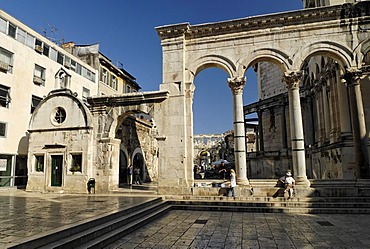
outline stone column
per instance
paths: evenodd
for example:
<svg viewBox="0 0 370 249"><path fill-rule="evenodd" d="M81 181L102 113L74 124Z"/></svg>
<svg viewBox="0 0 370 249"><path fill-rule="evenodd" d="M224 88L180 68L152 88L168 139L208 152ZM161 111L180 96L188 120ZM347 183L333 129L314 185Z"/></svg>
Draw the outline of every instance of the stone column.
<svg viewBox="0 0 370 249"><path fill-rule="evenodd" d="M258 134L259 132L258 137L259 137L258 144L259 145L258 150L259 151L263 152L264 150L264 143L263 136L264 138L263 131L263 124L262 120L263 122L262 116L263 110L259 110L257 111L258 119Z"/></svg>
<svg viewBox="0 0 370 249"><path fill-rule="evenodd" d="M340 82L337 87L338 87L339 111L340 118L341 137L344 138L352 136L352 131L350 114L349 105L348 92L345 83L347 82L343 79L341 79L339 69L336 76L338 81Z"/></svg>
<svg viewBox="0 0 370 249"><path fill-rule="evenodd" d="M353 137L355 154L356 170L356 178L369 178L369 157L367 147L367 140L366 127L364 113L362 96L361 92L360 83L362 72L355 69L354 70L348 69L343 78L346 80L347 85L349 93L349 98L351 114L351 119L353 131Z"/></svg>
<svg viewBox="0 0 370 249"><path fill-rule="evenodd" d="M187 123L186 128L186 134L191 134L191 138L187 140L187 145L185 148L186 151L185 154L187 157L183 159L187 161L185 165L191 165L191 167L186 167L185 170L186 179L191 182L191 186L195 185L194 184L193 163L194 152L193 135L193 114L192 110L193 104L193 100L195 88L195 86L193 82L189 82L185 83L185 108L186 108L185 112L187 117L186 119L191 121Z"/></svg>
<svg viewBox="0 0 370 249"><path fill-rule="evenodd" d="M291 134L292 152L293 166L293 170L296 179L297 185L308 186L310 184L307 178L306 171L304 141L303 128L301 108L299 90L299 84L301 80L302 74L301 72L292 72L289 74L285 73L283 80L287 83L288 87L289 103L290 126Z"/></svg>
<svg viewBox="0 0 370 249"><path fill-rule="evenodd" d="M246 152L245 133L244 115L243 108L243 101L242 97L243 91L246 81L246 77L237 77L228 79L228 84L232 91L233 97L234 124L234 150L237 179L238 185L249 185L249 182L247 178Z"/></svg>

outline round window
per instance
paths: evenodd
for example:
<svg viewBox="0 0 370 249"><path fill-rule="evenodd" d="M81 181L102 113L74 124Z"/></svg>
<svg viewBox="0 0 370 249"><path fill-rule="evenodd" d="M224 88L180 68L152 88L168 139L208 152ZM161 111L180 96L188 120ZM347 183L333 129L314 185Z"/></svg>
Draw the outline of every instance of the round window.
<svg viewBox="0 0 370 249"><path fill-rule="evenodd" d="M52 122L55 124L61 124L65 121L66 117L66 111L61 107L57 107L52 115Z"/></svg>

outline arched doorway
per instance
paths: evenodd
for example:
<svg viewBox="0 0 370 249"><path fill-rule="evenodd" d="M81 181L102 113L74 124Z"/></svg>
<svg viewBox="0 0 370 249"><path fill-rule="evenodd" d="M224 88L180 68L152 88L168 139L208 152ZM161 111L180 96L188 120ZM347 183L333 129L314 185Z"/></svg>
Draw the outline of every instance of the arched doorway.
<svg viewBox="0 0 370 249"><path fill-rule="evenodd" d="M119 165L119 187L121 187L128 182L127 177L127 173L128 161L126 155L123 150L120 150Z"/></svg>
<svg viewBox="0 0 370 249"><path fill-rule="evenodd" d="M142 182L145 182L146 180L145 167L145 163L143 155L140 153L136 153L133 158L133 163L134 171L136 167L137 168L140 170L140 178ZM135 182L135 179L134 180Z"/></svg>

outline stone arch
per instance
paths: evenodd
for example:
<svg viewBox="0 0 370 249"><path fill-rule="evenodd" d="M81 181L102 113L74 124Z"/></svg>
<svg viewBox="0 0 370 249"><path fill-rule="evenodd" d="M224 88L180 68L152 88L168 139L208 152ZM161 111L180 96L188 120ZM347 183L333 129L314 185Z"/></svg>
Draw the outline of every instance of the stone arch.
<svg viewBox="0 0 370 249"><path fill-rule="evenodd" d="M240 75L244 75L246 70L251 66L252 66L256 63L261 62L268 62L273 63L276 65L284 72L288 69L292 62L290 61L289 56L285 53L276 49L270 48L261 48L263 49L258 49L247 55L247 57L243 58L237 65L237 74Z"/></svg>
<svg viewBox="0 0 370 249"><path fill-rule="evenodd" d="M194 61L187 69L188 74L187 77L188 77L187 82L194 82L194 79L196 75L205 69L214 67L217 68L221 69L224 71L231 77L235 74L236 68L235 64L229 59L226 57L218 55L212 54L204 56L203 56L195 60Z"/></svg>
<svg viewBox="0 0 370 249"><path fill-rule="evenodd" d="M355 52L356 56L357 59L359 64L364 65L362 64L366 55L366 54L370 52L370 38L369 38L360 43L360 45L356 48L354 52Z"/></svg>
<svg viewBox="0 0 370 249"><path fill-rule="evenodd" d="M120 124L128 115L135 113L143 113L149 115L153 106L146 104L140 104L138 105L123 106L115 107L110 107L110 109L107 108L107 114L105 120L104 127L104 132L110 137L114 137Z"/></svg>
<svg viewBox="0 0 370 249"><path fill-rule="evenodd" d="M314 56L321 55L329 57L337 61L341 68L345 68L353 66L354 56L351 50L347 47L343 45L330 41L318 41L299 49L301 50L292 56L293 64L290 69L293 71L299 71L302 67L307 59Z"/></svg>

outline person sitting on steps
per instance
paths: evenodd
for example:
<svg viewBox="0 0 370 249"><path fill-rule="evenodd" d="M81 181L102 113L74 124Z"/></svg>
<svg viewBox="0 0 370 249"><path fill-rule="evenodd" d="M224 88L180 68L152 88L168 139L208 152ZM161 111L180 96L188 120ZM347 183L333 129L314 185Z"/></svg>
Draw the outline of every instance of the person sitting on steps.
<svg viewBox="0 0 370 249"><path fill-rule="evenodd" d="M293 197L293 192L295 184L295 180L292 176L292 174L290 170L288 170L286 174L281 179L280 177L280 181L284 184L284 194L288 192L289 197L287 198L290 199Z"/></svg>

